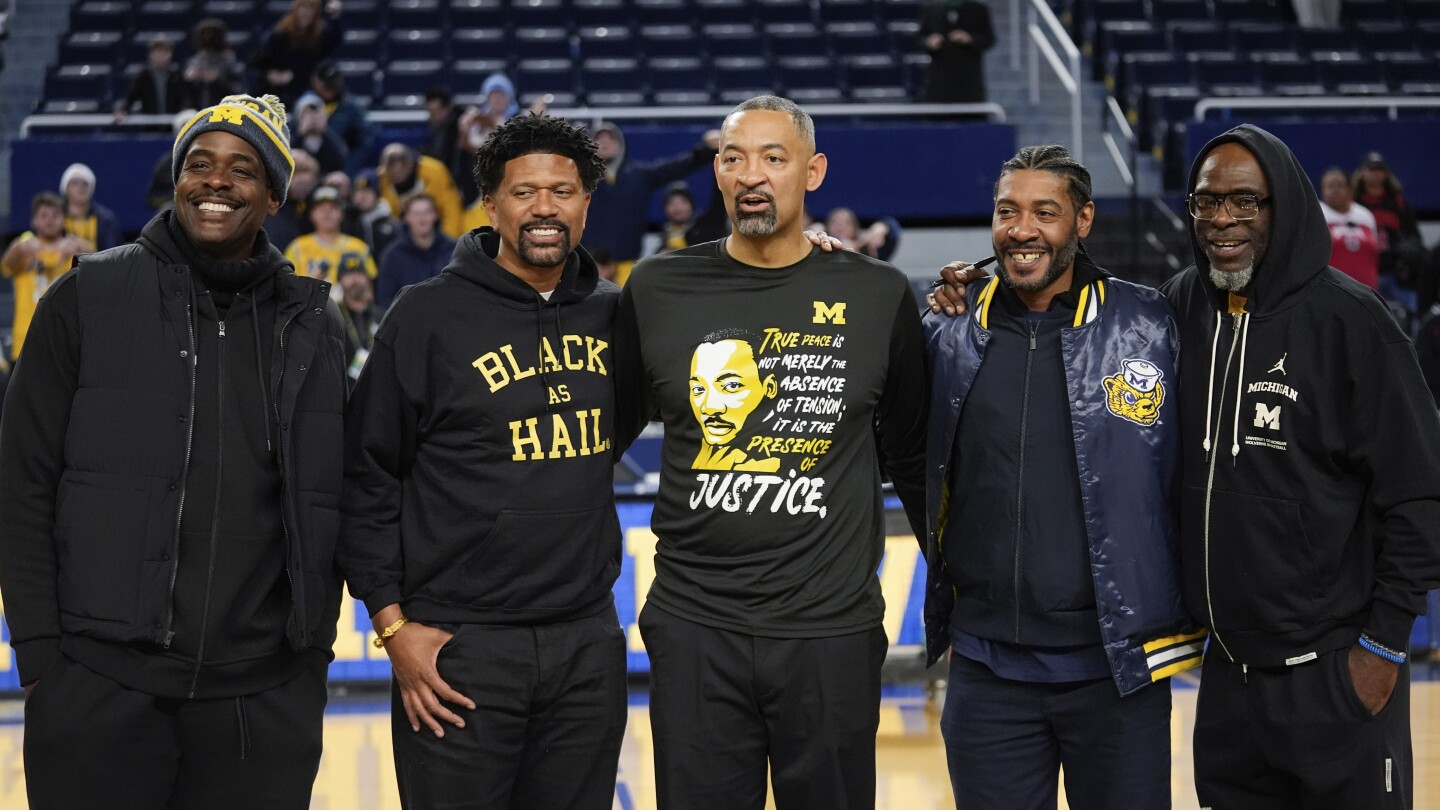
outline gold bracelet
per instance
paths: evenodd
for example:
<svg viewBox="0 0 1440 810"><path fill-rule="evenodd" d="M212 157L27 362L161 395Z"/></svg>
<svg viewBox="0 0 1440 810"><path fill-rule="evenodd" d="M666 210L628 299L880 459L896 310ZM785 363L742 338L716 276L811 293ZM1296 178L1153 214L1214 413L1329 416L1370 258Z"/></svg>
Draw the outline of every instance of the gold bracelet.
<svg viewBox="0 0 1440 810"><path fill-rule="evenodd" d="M408 623L408 619L402 615L401 617L394 622L383 629L372 642L373 646L377 648L383 648L387 640L396 634L404 625Z"/></svg>

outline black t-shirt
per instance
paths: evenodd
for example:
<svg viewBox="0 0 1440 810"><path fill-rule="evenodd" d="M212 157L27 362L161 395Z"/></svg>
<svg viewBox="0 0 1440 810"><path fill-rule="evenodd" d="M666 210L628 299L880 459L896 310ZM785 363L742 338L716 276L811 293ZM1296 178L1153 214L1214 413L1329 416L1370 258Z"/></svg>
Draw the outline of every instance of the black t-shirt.
<svg viewBox="0 0 1440 810"><path fill-rule="evenodd" d="M905 276L892 267L854 252L812 252L798 264L776 269L751 267L733 260L717 241L647 259L636 267L623 295L615 331L618 396L646 396L645 405L619 411L649 413L653 406L666 427L660 489L651 522L659 541L650 601L669 612L708 626L772 637L820 637L878 627L884 608L876 572L883 552L884 516L880 493L882 464L893 478L915 525L923 525L923 445L926 404L922 339L918 311Z"/></svg>

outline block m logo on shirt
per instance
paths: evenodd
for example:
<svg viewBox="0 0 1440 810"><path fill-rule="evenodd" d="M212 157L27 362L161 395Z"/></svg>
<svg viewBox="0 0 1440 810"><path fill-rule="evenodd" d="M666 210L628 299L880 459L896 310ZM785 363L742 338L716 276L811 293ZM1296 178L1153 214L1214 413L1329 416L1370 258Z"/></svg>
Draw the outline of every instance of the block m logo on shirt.
<svg viewBox="0 0 1440 810"><path fill-rule="evenodd" d="M1281 406L1277 405L1272 408L1263 403L1256 403L1256 413L1254 421L1254 427L1264 427L1274 430L1279 430L1280 426Z"/></svg>
<svg viewBox="0 0 1440 810"><path fill-rule="evenodd" d="M844 301L832 305L819 301L814 301L815 314L813 320L815 324L832 323L843 326L846 322L844 315L846 306Z"/></svg>

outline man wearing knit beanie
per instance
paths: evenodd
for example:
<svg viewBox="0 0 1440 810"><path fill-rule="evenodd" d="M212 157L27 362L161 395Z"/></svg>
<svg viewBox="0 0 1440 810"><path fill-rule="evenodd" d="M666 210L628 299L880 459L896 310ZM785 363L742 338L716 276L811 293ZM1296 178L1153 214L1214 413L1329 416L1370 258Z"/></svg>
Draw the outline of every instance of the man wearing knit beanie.
<svg viewBox="0 0 1440 810"><path fill-rule="evenodd" d="M96 175L85 163L73 163L62 173L59 190L65 202L64 217L65 231L85 241L94 249L102 250L121 244L124 240L118 220L111 210L95 202Z"/></svg>
<svg viewBox="0 0 1440 810"><path fill-rule="evenodd" d="M261 226L286 197L293 164L282 105L270 97L232 96L190 118L179 131L173 153L174 207L152 218L135 243L80 257L74 270L49 287L36 310L0 423L0 582L26 704L24 760L31 808L307 808L320 757L327 668L340 610L340 582L333 559L341 491L342 415L346 391L343 328L325 280L297 276Z"/></svg>

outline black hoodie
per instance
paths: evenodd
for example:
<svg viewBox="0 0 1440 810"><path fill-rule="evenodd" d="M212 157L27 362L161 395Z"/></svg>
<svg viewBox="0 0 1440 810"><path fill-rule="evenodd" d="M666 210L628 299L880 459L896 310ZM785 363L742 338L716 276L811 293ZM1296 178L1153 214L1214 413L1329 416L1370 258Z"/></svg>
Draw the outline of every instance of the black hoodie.
<svg viewBox="0 0 1440 810"><path fill-rule="evenodd" d="M1163 287L1179 315L1184 351L1181 358L1183 459L1182 558L1188 607L1212 631L1216 647L1232 661L1261 667L1299 663L1355 643L1362 632L1391 649L1405 650L1414 618L1425 611L1426 592L1440 584L1440 425L1416 361L1414 350L1375 292L1327 265L1331 240L1315 193L1299 161L1283 143L1262 129L1244 124L1210 141L1197 157L1188 186L1193 190L1204 158L1221 143L1238 143L1254 154L1269 184L1270 241L1246 292L1245 312L1227 315L1227 293L1210 281L1208 256L1194 239L1195 263Z"/></svg>
<svg viewBox="0 0 1440 810"><path fill-rule="evenodd" d="M346 422L346 488L340 561L352 593L366 603L370 613L400 602L407 617L428 623L533 624L582 618L614 604L611 589L620 568L620 534L612 488L613 386L610 340L619 288L599 278L596 265L582 248L573 252L549 301L494 261L500 238L488 228L465 234L442 275L407 288L389 310L349 404Z"/></svg>

